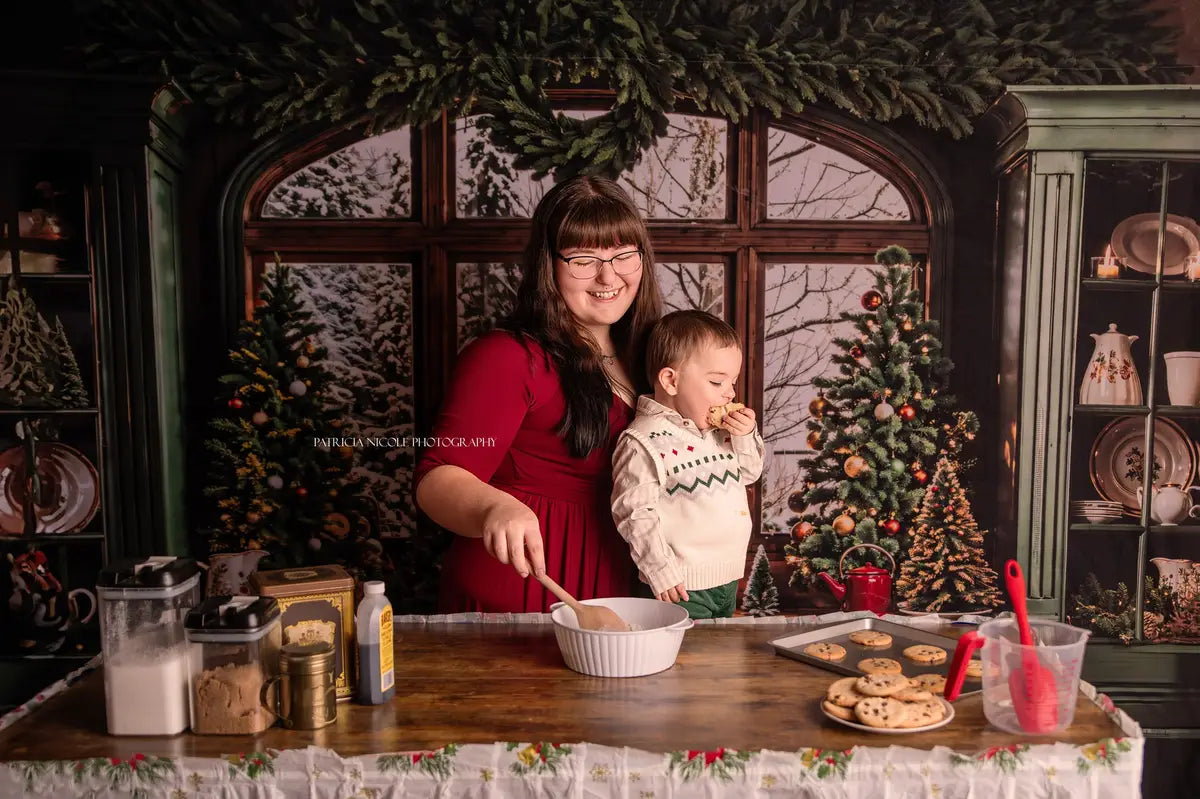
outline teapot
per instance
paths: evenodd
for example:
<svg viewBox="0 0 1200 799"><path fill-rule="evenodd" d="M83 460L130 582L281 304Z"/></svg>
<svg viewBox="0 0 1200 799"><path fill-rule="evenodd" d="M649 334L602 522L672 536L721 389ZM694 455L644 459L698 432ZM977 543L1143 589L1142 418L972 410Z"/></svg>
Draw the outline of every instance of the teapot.
<svg viewBox="0 0 1200 799"><path fill-rule="evenodd" d="M1168 483L1160 487L1156 486L1152 487L1152 496L1150 508L1150 517L1157 524L1163 526L1174 526L1188 518L1200 518L1200 505L1193 505L1191 501L1191 491L1200 490L1200 485L1193 485L1185 488L1178 484ZM1141 496L1139 492L1138 497L1140 502Z"/></svg>
<svg viewBox="0 0 1200 799"><path fill-rule="evenodd" d="M1110 323L1107 332L1100 334L1094 333L1090 334L1095 341L1095 350L1087 365L1080 389L1079 404L1120 405L1140 405L1144 399L1139 376L1132 360L1131 344L1138 339L1138 335L1128 336L1119 332L1115 323Z"/></svg>
<svg viewBox="0 0 1200 799"><path fill-rule="evenodd" d="M892 574L896 569L894 559L886 550L874 544L858 544L847 549L842 555L838 565L839 576L844 576L845 584L835 579L826 572L821 572L816 576L824 581L836 598L843 601L843 611L869 610L880 616L887 612L891 604ZM872 565L863 565L852 570L845 577L841 567L847 554L858 548L871 548L883 553L892 564L891 572Z"/></svg>

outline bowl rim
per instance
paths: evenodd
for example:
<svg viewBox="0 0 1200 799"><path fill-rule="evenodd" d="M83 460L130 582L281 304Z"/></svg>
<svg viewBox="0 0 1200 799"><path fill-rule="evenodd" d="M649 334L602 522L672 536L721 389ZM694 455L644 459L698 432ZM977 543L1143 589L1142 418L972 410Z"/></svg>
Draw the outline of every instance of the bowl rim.
<svg viewBox="0 0 1200 799"><path fill-rule="evenodd" d="M648 633L655 633L664 631L681 632L691 629L694 625L694 620L681 608L685 614L684 618L666 625L649 629L617 631L603 630L588 630L568 625L555 618L555 610L567 607L562 601L551 604L550 609L551 620L554 625L565 630L591 635L618 636L642 635ZM641 597L611 597L621 599L645 599ZM583 605L593 600L580 600ZM658 602L658 600L646 600Z"/></svg>

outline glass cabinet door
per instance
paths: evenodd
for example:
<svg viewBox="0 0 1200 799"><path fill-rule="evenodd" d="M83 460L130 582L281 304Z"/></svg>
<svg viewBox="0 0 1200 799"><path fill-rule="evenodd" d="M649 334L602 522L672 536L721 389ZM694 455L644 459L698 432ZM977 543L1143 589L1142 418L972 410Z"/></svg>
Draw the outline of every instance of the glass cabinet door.
<svg viewBox="0 0 1200 799"><path fill-rule="evenodd" d="M1075 624L1092 628L1097 637L1158 642L1200 638L1199 598L1200 569L1200 488L1188 491L1197 482L1200 430L1200 262L1200 162L1094 158L1086 160L1080 252L1080 288L1075 331L1075 396L1071 436L1069 526L1065 614Z"/></svg>

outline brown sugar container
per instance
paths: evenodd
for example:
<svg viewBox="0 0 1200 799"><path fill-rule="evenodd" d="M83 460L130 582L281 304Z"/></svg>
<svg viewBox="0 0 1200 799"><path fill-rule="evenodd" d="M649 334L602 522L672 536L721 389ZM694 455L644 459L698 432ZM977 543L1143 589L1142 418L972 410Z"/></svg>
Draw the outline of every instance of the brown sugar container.
<svg viewBox="0 0 1200 799"><path fill-rule="evenodd" d="M252 734L263 731L274 723L274 715L260 704L262 688L278 672L280 643L280 614L277 601L272 597L249 596L213 596L189 611L184 622L186 638L189 645L191 727L194 733L223 735Z"/></svg>
<svg viewBox="0 0 1200 799"><path fill-rule="evenodd" d="M254 593L275 598L280 608L283 644L308 644L321 641L329 643L333 649L334 681L338 700L349 699L353 694L356 682L354 613L354 579L341 567L334 564L259 572L251 574L250 585Z"/></svg>

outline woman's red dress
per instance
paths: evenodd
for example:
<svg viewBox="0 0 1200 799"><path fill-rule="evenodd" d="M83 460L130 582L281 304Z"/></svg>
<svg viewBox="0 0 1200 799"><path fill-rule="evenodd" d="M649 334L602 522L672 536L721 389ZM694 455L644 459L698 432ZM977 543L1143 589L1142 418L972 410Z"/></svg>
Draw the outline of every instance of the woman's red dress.
<svg viewBox="0 0 1200 799"><path fill-rule="evenodd" d="M434 429L437 445L426 451L416 470L414 486L433 468L445 464L458 466L522 501L537 515L543 538L547 573L578 598L631 595L635 573L628 547L617 532L611 515L611 459L617 436L631 422L635 410L613 394L608 443L581 460L570 455L566 442L555 430L565 411L565 399L554 364L544 361L541 348L530 341L528 351L508 333L492 332L469 344L459 355L453 378ZM492 612L544 612L555 599L532 577L522 580L511 566L501 564L485 552L481 539L456 536L443 562L439 603L441 612L476 610Z"/></svg>

